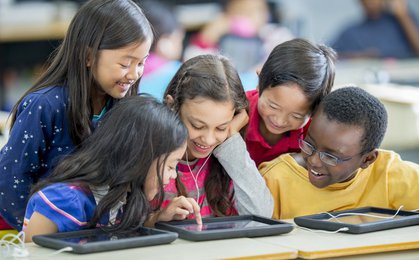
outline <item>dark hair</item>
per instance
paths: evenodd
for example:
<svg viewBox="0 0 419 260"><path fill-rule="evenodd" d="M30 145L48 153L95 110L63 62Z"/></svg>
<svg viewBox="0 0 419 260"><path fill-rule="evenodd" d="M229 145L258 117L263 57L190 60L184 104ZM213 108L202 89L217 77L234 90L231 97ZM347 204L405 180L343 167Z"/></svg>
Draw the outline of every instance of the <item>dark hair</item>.
<svg viewBox="0 0 419 260"><path fill-rule="evenodd" d="M345 87L333 91L323 99L319 106L319 111L323 111L329 120L353 126L361 126L364 130L364 135L361 141L363 149L362 153L369 152L379 147L384 137L387 126L387 113L385 107L378 99L359 87Z"/></svg>
<svg viewBox="0 0 419 260"><path fill-rule="evenodd" d="M159 208L163 199L163 186L160 169L164 166L170 153L181 147L186 142L187 134L187 129L175 113L152 97L144 96L131 96L123 99L114 106L106 115L92 135L82 142L78 150L61 161L52 174L33 188L32 193L50 184L59 182L72 183L83 185L91 185L95 187L109 186L109 191L98 204L90 224L92 227L99 221L100 217L107 213L127 194L126 203L124 207L122 219L120 224L112 228L116 230L122 230L140 226L152 209L143 190L146 178L153 161L157 159L157 173L160 186L160 191L157 197L160 203L156 206Z"/></svg>
<svg viewBox="0 0 419 260"><path fill-rule="evenodd" d="M165 3L154 0L147 0L139 1L137 0L139 5L142 7L143 11L153 28L155 37L154 42L151 49L153 50L155 47L155 45L159 40L162 35L170 35L178 30L182 29L182 27L174 13L172 6Z"/></svg>
<svg viewBox="0 0 419 260"><path fill-rule="evenodd" d="M172 95L174 103L170 105L178 113L182 105L185 101L200 97L219 102L224 102L229 101L233 102L235 111L248 108L248 102L241 81L237 72L230 61L226 57L219 55L200 55L186 61L177 72L169 84L163 96ZM205 189L209 205L216 215L226 215L232 205L231 197L228 195L230 186L231 179L217 159L213 155L210 173L205 181ZM181 195L187 195L180 181L176 181Z"/></svg>
<svg viewBox="0 0 419 260"><path fill-rule="evenodd" d="M97 87L92 72L96 66L98 51L105 49L118 49L134 43L141 43L152 40L153 36L149 23L139 7L130 0L90 0L81 7L72 20L62 44L56 50L50 65L45 72L38 80L19 100L13 109L12 125L14 124L18 105L26 95L49 86L58 85L64 85L68 87L69 99L68 113L71 137L74 143L78 144L91 134L91 119L93 111L92 104L92 93ZM127 95L137 95L139 81L132 85ZM90 70L85 64L89 56L93 57Z"/></svg>
<svg viewBox="0 0 419 260"><path fill-rule="evenodd" d="M294 83L299 85L311 104L310 109L314 112L321 99L330 92L333 85L335 74L335 67L336 55L335 51L331 48L321 44L316 44L304 39L294 39L282 43L276 46L272 51L263 66L259 75L259 95L261 95L265 89L282 85L286 85L290 83Z"/></svg>
<svg viewBox="0 0 419 260"><path fill-rule="evenodd" d="M192 99L199 97L207 98L218 102L233 101L235 111L248 107L248 102L238 73L230 61L226 57L219 55L206 54L197 56L190 59L183 63L183 64L176 73L165 91L164 96L171 95L175 99L172 107L175 111L179 111L181 105L188 99Z"/></svg>

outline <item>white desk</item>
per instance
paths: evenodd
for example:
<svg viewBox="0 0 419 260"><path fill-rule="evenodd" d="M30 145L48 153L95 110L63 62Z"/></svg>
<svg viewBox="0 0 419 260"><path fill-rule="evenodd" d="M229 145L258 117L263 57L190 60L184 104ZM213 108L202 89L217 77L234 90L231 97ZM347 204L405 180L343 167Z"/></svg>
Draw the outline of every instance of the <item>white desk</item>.
<svg viewBox="0 0 419 260"><path fill-rule="evenodd" d="M413 250L397 251L393 252L379 253L370 254L358 255L347 256L343 257L339 257L338 260L408 260L419 259L419 252L418 248Z"/></svg>
<svg viewBox="0 0 419 260"><path fill-rule="evenodd" d="M130 249L105 252L101 253L79 255L66 252L55 255L50 259L87 259L91 260L120 259L126 260L135 259L152 259L167 260L180 259L184 260L218 259L295 259L297 256L297 250L248 238L239 238L237 239L231 239L210 241L198 242L194 242L178 239L171 244ZM27 243L30 255L36 259L46 259L48 255L54 252L55 250L44 248L32 243Z"/></svg>
<svg viewBox="0 0 419 260"><path fill-rule="evenodd" d="M53 257L60 259L83 259L102 260L116 258L125 260L134 259L200 259L294 259L298 257L307 259L344 257L340 259L419 259L419 225L408 227L357 235L342 233L332 234L316 233L296 228L291 233L275 236L255 238L243 238L198 242L194 242L178 239L171 244L122 250L91 254L79 255L65 252ZM55 250L40 247L33 243L28 243L27 246L31 255L44 258Z"/></svg>
<svg viewBox="0 0 419 260"><path fill-rule="evenodd" d="M344 256L352 256L351 259L354 259L354 255L361 255L359 259L369 259L377 255L363 255L364 254L392 252L388 254L382 254L379 256L385 256L390 258L390 256L409 256L419 260L419 225L407 227L361 234L334 233L336 234L313 232L296 228L288 235L254 238L255 240L274 245L290 247L298 250L298 256L302 258L309 259ZM411 251L400 251L400 250L416 249Z"/></svg>

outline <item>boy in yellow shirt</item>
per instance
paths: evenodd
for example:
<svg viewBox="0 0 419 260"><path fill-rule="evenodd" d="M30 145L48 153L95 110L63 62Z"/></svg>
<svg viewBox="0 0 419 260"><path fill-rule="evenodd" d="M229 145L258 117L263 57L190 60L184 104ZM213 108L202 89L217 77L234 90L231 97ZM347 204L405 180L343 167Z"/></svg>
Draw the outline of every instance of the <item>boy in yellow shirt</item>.
<svg viewBox="0 0 419 260"><path fill-rule="evenodd" d="M275 205L273 218L283 219L329 211L335 211L370 206L397 209L403 205L403 210L414 210L419 208L419 165L408 161L402 161L399 155L394 152L378 149L383 139L387 125L387 113L383 105L379 100L360 88L354 87L346 87L334 91L326 96L315 113L305 139L299 139L300 153L284 154L273 160L260 165L259 169L265 180L273 196Z"/></svg>

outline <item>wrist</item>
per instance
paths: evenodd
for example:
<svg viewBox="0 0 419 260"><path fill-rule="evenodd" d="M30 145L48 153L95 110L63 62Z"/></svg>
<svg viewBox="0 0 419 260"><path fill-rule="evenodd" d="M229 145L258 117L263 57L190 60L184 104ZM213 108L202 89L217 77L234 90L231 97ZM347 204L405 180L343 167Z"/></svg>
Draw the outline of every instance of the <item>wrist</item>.
<svg viewBox="0 0 419 260"><path fill-rule="evenodd" d="M159 210L157 211L149 214L149 215L148 219L145 221L144 226L149 227L154 227L156 222L160 221L159 220L160 215L161 211Z"/></svg>

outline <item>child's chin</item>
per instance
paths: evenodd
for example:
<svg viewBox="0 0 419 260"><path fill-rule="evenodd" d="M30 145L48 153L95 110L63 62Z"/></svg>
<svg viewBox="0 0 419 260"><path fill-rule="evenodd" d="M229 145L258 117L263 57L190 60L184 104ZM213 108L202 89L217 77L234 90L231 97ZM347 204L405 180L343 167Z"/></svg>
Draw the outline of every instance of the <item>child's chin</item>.
<svg viewBox="0 0 419 260"><path fill-rule="evenodd" d="M266 129L272 134L276 135L280 135L288 131L286 130L288 129L282 128L280 129L274 128L271 126L270 127Z"/></svg>
<svg viewBox="0 0 419 260"><path fill-rule="evenodd" d="M327 184L320 182L322 183L312 180L310 177L309 179L311 184L315 187L319 189L322 189L328 186Z"/></svg>

